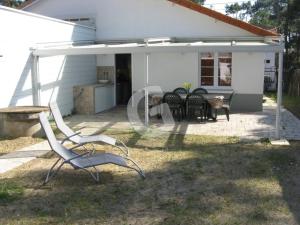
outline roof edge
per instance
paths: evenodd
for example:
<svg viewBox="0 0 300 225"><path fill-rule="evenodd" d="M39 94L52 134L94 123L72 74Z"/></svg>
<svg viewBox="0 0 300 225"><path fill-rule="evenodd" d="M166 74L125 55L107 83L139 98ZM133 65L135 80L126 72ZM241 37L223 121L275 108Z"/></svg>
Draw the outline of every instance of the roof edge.
<svg viewBox="0 0 300 225"><path fill-rule="evenodd" d="M254 34L261 36L280 36L280 34L262 28L248 23L231 17L218 12L200 5L189 0L168 0L168 1L181 6L197 12L201 13L218 20L242 29Z"/></svg>
<svg viewBox="0 0 300 225"><path fill-rule="evenodd" d="M41 15L33 13L20 10L8 7L2 6L0 6L0 10L2 10L9 11L9 12L21 14L27 16L38 18L44 20L46 20L54 22L68 25L76 27L79 27L91 30L96 30L96 28L83 25L62 20L54 18Z"/></svg>

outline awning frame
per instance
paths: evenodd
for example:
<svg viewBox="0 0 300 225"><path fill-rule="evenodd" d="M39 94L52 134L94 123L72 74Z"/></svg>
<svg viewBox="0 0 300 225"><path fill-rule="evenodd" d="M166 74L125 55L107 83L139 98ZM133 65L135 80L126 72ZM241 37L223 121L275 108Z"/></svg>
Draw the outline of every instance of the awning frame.
<svg viewBox="0 0 300 225"><path fill-rule="evenodd" d="M99 44L78 46L76 45L61 46L51 47L52 46L33 48L31 49L33 58L32 73L32 79L33 101L34 105L41 105L40 94L40 90L38 64L40 57L46 57L62 55L68 56L69 55L90 55L113 54L127 54L140 53L145 55L145 87L149 85L149 77L150 73L149 68L149 62L151 53L166 53L211 52L273 52L279 54L278 83L277 98L276 121L276 133L275 135L276 139L280 139L281 108L282 100L283 61L284 46L283 37L276 38L277 42L271 38L264 38L264 41L258 42L238 42L234 41L226 42L206 43L201 41L190 43L163 43L149 44L148 42L144 44L133 43L113 44L110 45L106 44ZM148 94L147 88L145 88L145 125L148 126L149 121Z"/></svg>

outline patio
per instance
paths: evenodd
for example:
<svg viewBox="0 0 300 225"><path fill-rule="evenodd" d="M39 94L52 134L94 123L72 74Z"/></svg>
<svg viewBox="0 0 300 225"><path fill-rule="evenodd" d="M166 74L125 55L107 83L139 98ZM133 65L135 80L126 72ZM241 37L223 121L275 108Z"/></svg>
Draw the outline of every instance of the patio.
<svg viewBox="0 0 300 225"><path fill-rule="evenodd" d="M176 126L172 127L166 125L163 126L162 121L153 116L150 120L150 128L157 129L160 131L170 131L173 133L200 135L225 136L239 137L242 140L256 140L264 138L275 138L275 132L276 110L276 105L272 100L265 98L264 108L262 112L248 113L234 113L230 115L230 121L228 122L224 113L218 116L217 122L210 121L208 122L186 121L176 122ZM87 116L85 115L75 115L66 119L70 126L87 134L98 133L108 129L132 129L131 125L128 121L126 107L117 107L101 114ZM300 121L292 113L285 109L282 109L281 137L290 140L300 140L300 135L299 131L300 127Z"/></svg>

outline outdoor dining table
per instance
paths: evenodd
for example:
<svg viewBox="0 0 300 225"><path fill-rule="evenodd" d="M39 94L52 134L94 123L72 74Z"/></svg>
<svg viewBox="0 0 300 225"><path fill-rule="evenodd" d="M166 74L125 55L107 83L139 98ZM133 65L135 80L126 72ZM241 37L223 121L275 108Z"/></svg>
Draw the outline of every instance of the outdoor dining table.
<svg viewBox="0 0 300 225"><path fill-rule="evenodd" d="M215 120L217 119L217 115L218 109L222 108L223 103L223 99L225 98L224 94L214 93L210 93L206 94L202 94L202 95L207 102L208 108L208 118ZM160 105L162 101L163 95L163 93L152 93L154 94L150 94L150 96L154 105ZM182 100L187 101L187 94L179 94Z"/></svg>

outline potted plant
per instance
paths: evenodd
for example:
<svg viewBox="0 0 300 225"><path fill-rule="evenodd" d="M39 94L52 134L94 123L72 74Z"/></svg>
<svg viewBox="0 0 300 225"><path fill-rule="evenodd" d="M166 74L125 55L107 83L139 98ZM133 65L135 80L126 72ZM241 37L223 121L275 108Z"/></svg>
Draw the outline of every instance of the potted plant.
<svg viewBox="0 0 300 225"><path fill-rule="evenodd" d="M192 84L188 82L185 82L183 85L183 89L184 87L187 91L187 93L190 93L190 90L192 86Z"/></svg>

